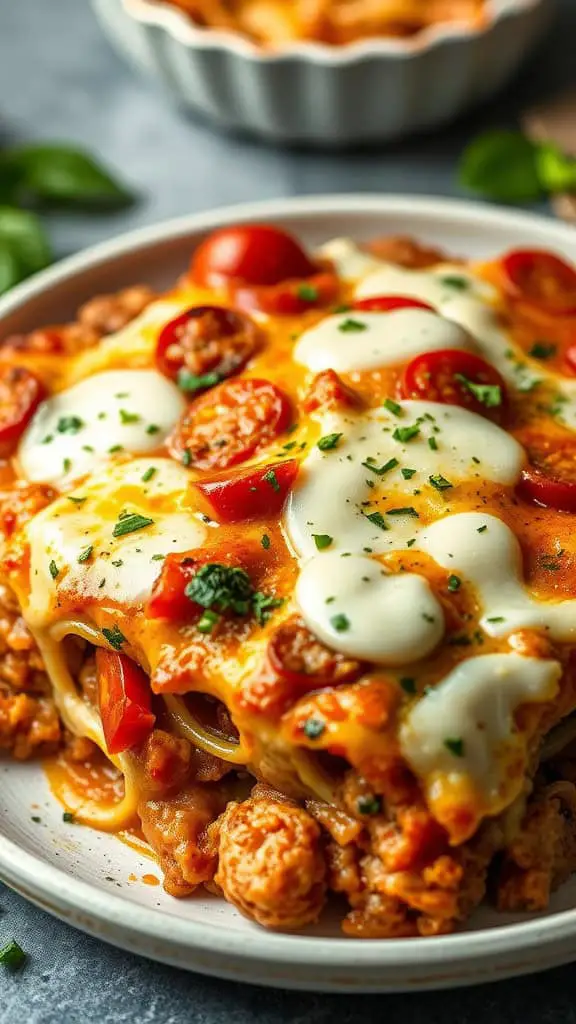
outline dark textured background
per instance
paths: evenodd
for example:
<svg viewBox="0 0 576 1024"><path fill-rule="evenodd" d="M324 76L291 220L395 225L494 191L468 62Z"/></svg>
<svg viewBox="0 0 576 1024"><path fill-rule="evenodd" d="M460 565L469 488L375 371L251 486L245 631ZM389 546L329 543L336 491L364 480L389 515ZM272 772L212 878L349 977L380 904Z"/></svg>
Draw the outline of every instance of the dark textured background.
<svg viewBox="0 0 576 1024"><path fill-rule="evenodd" d="M560 1L558 21L529 66L504 97L440 135L409 141L378 152L335 155L277 151L249 141L220 137L207 128L182 119L150 86L139 81L121 64L101 36L86 0L0 0L0 141L6 143L41 138L81 142L95 149L142 193L141 203L126 214L101 218L55 218L49 227L60 256L135 226L174 215L257 198L340 191L400 192L458 194L454 181L454 161L468 137L484 125L507 124L526 103L576 79L576 0ZM249 1024L260 1021L355 1024L381 1018L388 1024L453 1024L576 1024L576 969L570 967L527 979L450 993L361 997L319 996L268 991L189 975L116 951L54 920L0 885L0 944L14 936L31 955L27 968L15 977L0 972L0 1023L13 1024L168 1024L192 1021L202 1024Z"/></svg>

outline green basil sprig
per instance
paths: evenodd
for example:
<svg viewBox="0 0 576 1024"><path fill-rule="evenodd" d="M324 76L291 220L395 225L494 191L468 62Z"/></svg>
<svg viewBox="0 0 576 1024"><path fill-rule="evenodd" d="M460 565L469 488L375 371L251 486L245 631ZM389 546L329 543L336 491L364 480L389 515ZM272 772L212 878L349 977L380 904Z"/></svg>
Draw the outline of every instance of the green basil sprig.
<svg viewBox="0 0 576 1024"><path fill-rule="evenodd" d="M544 195L576 190L576 160L569 158L554 144L546 142L533 142L519 132L511 131L490 131L479 136L470 143L462 155L459 170L459 180L462 185L490 199L511 203L535 202Z"/></svg>

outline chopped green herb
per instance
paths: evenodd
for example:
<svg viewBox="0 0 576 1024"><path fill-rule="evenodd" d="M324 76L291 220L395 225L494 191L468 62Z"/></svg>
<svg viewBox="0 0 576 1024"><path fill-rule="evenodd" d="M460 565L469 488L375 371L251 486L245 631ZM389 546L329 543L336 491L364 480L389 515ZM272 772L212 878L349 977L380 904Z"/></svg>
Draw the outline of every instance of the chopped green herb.
<svg viewBox="0 0 576 1024"><path fill-rule="evenodd" d="M478 528L477 531L478 533L482 533L486 531L487 530L487 526L485 523L484 525Z"/></svg>
<svg viewBox="0 0 576 1024"><path fill-rule="evenodd" d="M420 427L418 423L405 427L396 427L392 435L393 439L405 443L416 437L420 432Z"/></svg>
<svg viewBox="0 0 576 1024"><path fill-rule="evenodd" d="M450 575L447 582L447 586L449 591L454 592L458 591L461 585L461 579L456 575Z"/></svg>
<svg viewBox="0 0 576 1024"><path fill-rule="evenodd" d="M60 571L55 561L51 560L49 564L49 572L53 580L58 577Z"/></svg>
<svg viewBox="0 0 576 1024"><path fill-rule="evenodd" d="M437 441L435 437L431 435L428 439L428 445L430 449L436 451L438 448Z"/></svg>
<svg viewBox="0 0 576 1024"><path fill-rule="evenodd" d="M68 823L74 823L75 821L75 817L73 813L69 812L63 812L62 817L63 822Z"/></svg>
<svg viewBox="0 0 576 1024"><path fill-rule="evenodd" d="M403 412L402 407L396 402L389 398L386 398L383 403L383 406L391 413L396 416L400 416Z"/></svg>
<svg viewBox="0 0 576 1024"><path fill-rule="evenodd" d="M197 624L198 631L205 634L211 633L214 627L220 620L220 614L206 608Z"/></svg>
<svg viewBox="0 0 576 1024"><path fill-rule="evenodd" d="M130 397L130 393L128 392L117 392L119 393L115 393L114 397L117 399L124 399Z"/></svg>
<svg viewBox="0 0 576 1024"><path fill-rule="evenodd" d="M64 458L63 461L63 470L66 474L67 473L69 472L72 466L72 462L70 458Z"/></svg>
<svg viewBox="0 0 576 1024"><path fill-rule="evenodd" d="M87 452L90 453L94 453L95 450L93 446L87 445L82 445L82 450Z"/></svg>
<svg viewBox="0 0 576 1024"><path fill-rule="evenodd" d="M263 534L261 538L261 544L264 549L267 550L269 549L271 545L271 541L269 535L265 534Z"/></svg>
<svg viewBox="0 0 576 1024"><path fill-rule="evenodd" d="M416 540L416 538L411 538L406 542L406 546L409 548L413 546L415 544Z"/></svg>
<svg viewBox="0 0 576 1024"><path fill-rule="evenodd" d="M151 561L158 561L166 559L166 555L161 553L157 553L151 556Z"/></svg>
<svg viewBox="0 0 576 1024"><path fill-rule="evenodd" d="M318 289L310 284L302 283L297 289L297 296L304 301L311 302L317 301L318 297Z"/></svg>
<svg viewBox="0 0 576 1024"><path fill-rule="evenodd" d="M280 486L274 469L270 469L264 474L263 479L265 482L269 483L275 492L280 492Z"/></svg>
<svg viewBox="0 0 576 1024"><path fill-rule="evenodd" d="M322 451L327 451L336 448L342 436L342 433L331 433L320 438L316 446Z"/></svg>
<svg viewBox="0 0 576 1024"><path fill-rule="evenodd" d="M338 632L342 632L346 631L350 628L350 624L349 620L346 615L342 614L338 614L331 617L330 622L334 629Z"/></svg>
<svg viewBox="0 0 576 1024"><path fill-rule="evenodd" d="M119 414L122 425L127 425L139 422L141 418L139 414L129 412L123 409L119 409Z"/></svg>
<svg viewBox="0 0 576 1024"><path fill-rule="evenodd" d="M463 291L469 289L470 283L466 278L456 275L445 275L440 278L442 284L457 291Z"/></svg>
<svg viewBox="0 0 576 1024"><path fill-rule="evenodd" d="M380 467L378 467L369 461L362 462L362 466L369 470L376 475L381 476L387 473L399 465L399 461L395 458L392 458Z"/></svg>
<svg viewBox="0 0 576 1024"><path fill-rule="evenodd" d="M298 445L296 441L291 441L281 447L286 450L291 450Z"/></svg>
<svg viewBox="0 0 576 1024"><path fill-rule="evenodd" d="M485 620L489 623L500 623L505 621L505 617L501 616L493 616L495 617L490 617Z"/></svg>
<svg viewBox="0 0 576 1024"><path fill-rule="evenodd" d="M205 390L219 383L222 378L218 372L214 371L205 374L197 375L182 367L179 370L177 376L177 384L180 390L189 393L195 393L201 390Z"/></svg>
<svg viewBox="0 0 576 1024"><path fill-rule="evenodd" d="M112 446L108 449L108 453L112 454L120 452L124 450L124 446L120 444L117 444Z"/></svg>
<svg viewBox="0 0 576 1024"><path fill-rule="evenodd" d="M79 506L85 503L87 499L87 496L79 497L70 495L68 498L69 501Z"/></svg>
<svg viewBox="0 0 576 1024"><path fill-rule="evenodd" d="M479 465L481 461L480 459L475 456L472 456L472 460L475 464Z"/></svg>
<svg viewBox="0 0 576 1024"><path fill-rule="evenodd" d="M336 315L350 311L351 307L347 304L341 304L336 306L331 309L331 313Z"/></svg>
<svg viewBox="0 0 576 1024"><path fill-rule="evenodd" d="M410 480L416 473L418 470L409 468L402 468L401 473L404 479Z"/></svg>
<svg viewBox="0 0 576 1024"><path fill-rule="evenodd" d="M185 593L190 600L204 608L239 615L253 614L261 625L266 622L272 610L282 604L282 599L277 599L259 592L255 592L248 574L240 568L226 566L218 563L208 563L200 568L194 577L186 586Z"/></svg>
<svg viewBox="0 0 576 1024"><path fill-rule="evenodd" d="M114 560L111 562L112 566L116 567L120 567L124 564L122 559L116 559L118 560Z"/></svg>
<svg viewBox="0 0 576 1024"><path fill-rule="evenodd" d="M190 466L192 462L192 456L190 450L185 450L182 454L181 459L181 463L186 467Z"/></svg>
<svg viewBox="0 0 576 1024"><path fill-rule="evenodd" d="M142 476L142 482L147 482L151 480L157 471L155 467L151 466L146 470Z"/></svg>
<svg viewBox="0 0 576 1024"><path fill-rule="evenodd" d="M439 491L443 491L452 488L453 484L440 474L438 474L429 476L429 482L435 489Z"/></svg>
<svg viewBox="0 0 576 1024"><path fill-rule="evenodd" d="M402 688L406 693L410 695L414 695L417 691L416 686L416 679L409 677L403 677L399 679L399 683Z"/></svg>
<svg viewBox="0 0 576 1024"><path fill-rule="evenodd" d="M364 816L369 816L379 814L382 809L382 801L379 796L371 794L359 796L356 803L358 813Z"/></svg>
<svg viewBox="0 0 576 1024"><path fill-rule="evenodd" d="M122 648L123 644L126 642L126 638L117 625L115 623L112 629L102 628L102 634L112 648L118 651Z"/></svg>
<svg viewBox="0 0 576 1024"><path fill-rule="evenodd" d="M57 425L57 429L59 433L65 433L76 434L85 426L84 422L80 417L72 415L59 418Z"/></svg>
<svg viewBox="0 0 576 1024"><path fill-rule="evenodd" d="M157 425L153 423L152 423L147 426L146 431L147 434L152 435L157 433L160 431L160 427Z"/></svg>
<svg viewBox="0 0 576 1024"><path fill-rule="evenodd" d="M386 532L389 528L383 516L380 512L376 511L366 515L366 518L375 525Z"/></svg>
<svg viewBox="0 0 576 1024"><path fill-rule="evenodd" d="M446 738L444 741L444 745L455 757L464 757L464 742L462 738Z"/></svg>
<svg viewBox="0 0 576 1024"><path fill-rule="evenodd" d="M93 545L89 545L78 555L77 562L82 563L87 562L90 557L93 551Z"/></svg>
<svg viewBox="0 0 576 1024"><path fill-rule="evenodd" d="M321 720L310 716L303 724L303 731L305 736L309 739L317 739L323 734L326 728L326 724Z"/></svg>
<svg viewBox="0 0 576 1024"><path fill-rule="evenodd" d="M386 514L390 516L408 515L419 519L419 514L414 507L410 506L411 507L402 507L386 510Z"/></svg>
<svg viewBox="0 0 576 1024"><path fill-rule="evenodd" d="M529 350L528 354L534 358L542 360L545 360L555 355L557 351L557 344L545 341L536 341Z"/></svg>
<svg viewBox="0 0 576 1024"><path fill-rule="evenodd" d="M254 593L252 601L252 609L255 617L259 625L263 625L269 620L272 610L282 606L284 599L280 598L275 598L258 591Z"/></svg>
<svg viewBox="0 0 576 1024"><path fill-rule="evenodd" d="M15 940L11 940L10 942L0 949L0 964L7 967L11 970L18 970L22 968L27 958L26 954L19 944Z"/></svg>
<svg viewBox="0 0 576 1024"><path fill-rule="evenodd" d="M314 538L315 545L318 550L324 550L332 544L333 540L331 536L324 534L312 534L313 540Z"/></svg>
<svg viewBox="0 0 576 1024"><path fill-rule="evenodd" d="M50 435L46 435L42 441L42 444L47 444L51 443L54 439L54 435L52 434L48 434Z"/></svg>
<svg viewBox="0 0 576 1024"><path fill-rule="evenodd" d="M154 520L141 515L137 513L129 513L120 516L118 521L115 525L112 534L114 538L120 537L147 527L153 524Z"/></svg>
<svg viewBox="0 0 576 1024"><path fill-rule="evenodd" d="M502 405L502 390L500 385L481 384L471 380L462 374L458 373L453 375L479 402L488 408L494 408Z"/></svg>
<svg viewBox="0 0 576 1024"><path fill-rule="evenodd" d="M358 332L367 330L367 325L353 318L347 318L338 325L338 330L342 332Z"/></svg>
<svg viewBox="0 0 576 1024"><path fill-rule="evenodd" d="M41 823L41 818L38 816L33 815L31 818L32 822L37 823Z"/></svg>

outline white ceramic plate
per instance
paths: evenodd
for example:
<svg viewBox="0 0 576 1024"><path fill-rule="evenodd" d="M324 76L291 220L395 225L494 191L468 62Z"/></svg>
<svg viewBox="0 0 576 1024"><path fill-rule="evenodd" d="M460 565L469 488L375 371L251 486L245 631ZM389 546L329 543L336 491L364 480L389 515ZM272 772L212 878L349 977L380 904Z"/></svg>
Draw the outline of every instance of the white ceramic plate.
<svg viewBox="0 0 576 1024"><path fill-rule="evenodd" d="M302 936L262 932L223 901L202 894L179 902L141 880L144 874L159 874L154 863L112 837L62 822L62 809L52 800L39 766L1 762L0 767L0 877L26 897L72 925L123 948L181 967L237 980L281 987L353 992L413 990L481 982L529 972L564 963L576 957L576 878L555 895L549 913L536 916L503 916L483 908L464 933L429 939L355 941L340 937L335 921L325 921ZM79 302L103 289L114 290L130 282L146 281L161 285L173 280L185 265L195 241L208 229L231 222L271 219L290 228L311 244L342 233L364 239L386 233L409 233L463 255L486 256L516 245L553 248L576 261L576 231L572 228L528 215L464 203L411 197L342 197L270 201L184 218L139 231L65 261L17 288L0 302L0 333L26 329L70 315Z"/></svg>

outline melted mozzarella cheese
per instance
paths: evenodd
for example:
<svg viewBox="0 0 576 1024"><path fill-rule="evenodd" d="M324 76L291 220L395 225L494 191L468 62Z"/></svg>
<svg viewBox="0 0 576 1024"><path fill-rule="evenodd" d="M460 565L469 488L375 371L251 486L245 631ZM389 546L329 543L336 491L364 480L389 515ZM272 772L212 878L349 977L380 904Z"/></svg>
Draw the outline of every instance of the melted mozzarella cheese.
<svg viewBox="0 0 576 1024"><path fill-rule="evenodd" d="M315 373L330 368L338 372L348 373L393 365L421 354L444 349L478 350L474 342L462 328L433 312L420 309L400 309L385 313L355 312L326 317L313 327L303 333L294 349L294 359ZM347 329L350 324L356 325L352 330Z"/></svg>
<svg viewBox="0 0 576 1024"><path fill-rule="evenodd" d="M21 474L30 481L46 482L64 488L85 475L91 473L116 452L140 453L157 448L176 424L185 407L184 398L174 383L154 370L115 370L94 375L49 398L41 404L24 434L19 447L18 458Z"/></svg>
<svg viewBox="0 0 576 1024"><path fill-rule="evenodd" d="M356 416L352 414L331 414L322 422L323 434L338 433L342 435L337 448L322 453L316 446L303 463L297 484L288 503L287 524L292 543L301 556L308 557L316 553L315 534L326 534L333 538L331 550L361 552L367 548L376 553L403 548L417 531L418 520L411 515L386 515L388 508L410 507L413 490L427 488L430 495L435 493L429 477L442 475L454 485L463 480L487 480L511 486L518 480L524 460L523 449L510 435L484 418L462 408L428 402L406 401L399 403L402 415L396 416L383 409ZM405 443L394 436L396 430L415 425L418 420L419 434ZM384 515L385 529L368 517L378 510ZM397 459L397 465L379 476L377 472L392 459ZM401 472L412 466L417 470L407 481ZM437 446L431 449L428 442L432 436ZM384 493L386 500L376 501Z"/></svg>
<svg viewBox="0 0 576 1024"><path fill-rule="evenodd" d="M423 658L436 647L444 633L443 611L425 579L417 574L387 574L376 560L362 556L332 553L310 559L305 565L299 577L295 595L304 619L312 632L334 649L358 658L389 665L406 663L408 651L411 659Z"/></svg>
<svg viewBox="0 0 576 1024"><path fill-rule="evenodd" d="M381 262L378 258L363 250L352 240L348 238L335 238L322 245L318 251L319 256L331 260L339 277L347 281L354 281L358 279L381 266Z"/></svg>
<svg viewBox="0 0 576 1024"><path fill-rule="evenodd" d="M30 546L30 593L27 599L26 617L31 626L39 628L49 623L58 597L76 596L82 601L111 602L129 606L136 605L146 599L161 568L162 556L195 548L205 543L208 528L192 503L186 470L170 459L139 459L114 467L92 477L73 493L58 499L32 519L26 528L26 536ZM153 522L115 538L114 529L126 513L134 513Z"/></svg>
<svg viewBox="0 0 576 1024"><path fill-rule="evenodd" d="M424 530L416 544L443 567L457 571L474 586L483 609L483 615L480 624L486 633L495 637L504 636L520 628L543 629L556 641L574 643L576 639L576 600L566 600L557 602L536 600L527 593L521 582L522 558L518 541L508 526L494 516L477 513L460 513L438 521Z"/></svg>
<svg viewBox="0 0 576 1024"><path fill-rule="evenodd" d="M472 801L478 818L487 813L496 813L508 804L521 790L526 759L526 735L515 730L514 713L521 704L553 700L562 671L559 662L524 657L512 652L469 658L453 669L438 686L428 691L410 710L401 728L400 737L402 753L416 774L424 783L431 809L439 821L450 827L453 808L449 808L447 821L444 812L446 798L451 796L464 804ZM475 830L477 821L471 819L468 834Z"/></svg>

